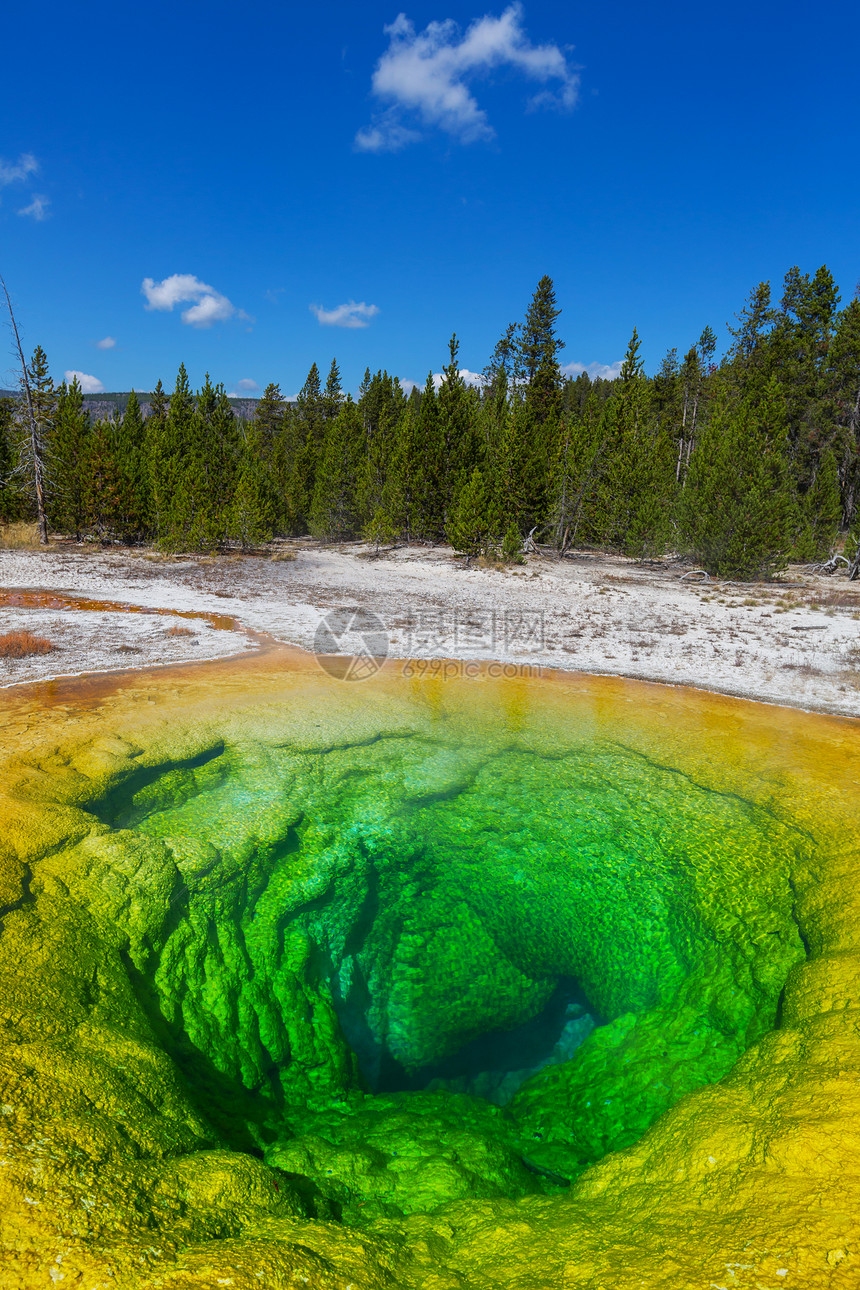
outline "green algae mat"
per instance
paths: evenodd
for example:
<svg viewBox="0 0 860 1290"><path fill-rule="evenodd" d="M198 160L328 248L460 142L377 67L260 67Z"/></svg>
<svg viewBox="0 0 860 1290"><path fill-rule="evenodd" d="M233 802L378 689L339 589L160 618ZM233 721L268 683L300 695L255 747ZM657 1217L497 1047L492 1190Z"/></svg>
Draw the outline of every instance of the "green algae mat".
<svg viewBox="0 0 860 1290"><path fill-rule="evenodd" d="M405 679L393 664L360 685L333 680L306 657L286 650L195 668L27 687L0 697L0 1287L308 1287L312 1290L544 1290L667 1290L860 1285L860 898L856 828L860 754L858 723L608 677Z"/></svg>

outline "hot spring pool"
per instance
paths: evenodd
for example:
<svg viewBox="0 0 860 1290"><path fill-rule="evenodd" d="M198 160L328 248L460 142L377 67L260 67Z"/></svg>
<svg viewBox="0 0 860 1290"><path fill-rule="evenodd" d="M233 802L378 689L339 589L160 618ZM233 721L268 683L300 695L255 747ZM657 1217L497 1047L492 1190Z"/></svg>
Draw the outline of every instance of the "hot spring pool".
<svg viewBox="0 0 860 1290"><path fill-rule="evenodd" d="M860 1274L853 1145L860 1090L855 820L860 744L854 722L611 678L404 680L393 666L358 686L332 680L304 656L286 651L183 671L48 685L4 697L0 856L4 1259L23 1285L233 1286L578 1287L825 1286Z"/></svg>

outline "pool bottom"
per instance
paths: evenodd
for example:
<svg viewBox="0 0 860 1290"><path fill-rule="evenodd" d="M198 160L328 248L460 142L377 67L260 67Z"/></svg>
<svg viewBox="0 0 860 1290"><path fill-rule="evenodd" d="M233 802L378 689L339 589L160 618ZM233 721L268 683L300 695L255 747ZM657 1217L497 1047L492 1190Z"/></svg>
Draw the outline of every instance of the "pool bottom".
<svg viewBox="0 0 860 1290"><path fill-rule="evenodd" d="M128 1285L209 1285L222 1276L244 1284L369 1285L584 1285L705 1285L726 1275L725 1263L751 1263L761 1284L827 1285L856 1261L848 1149L856 1089L849 1013L834 1011L848 998L854 929L848 786L856 772L853 725L625 684L572 682L523 690L494 686L401 696L386 678L358 700L300 670L259 674L219 666L199 678L166 678L154 705L152 686L101 693L98 712L73 706L46 729L31 703L10 713L10 727L24 734L14 768L4 771L4 873L24 879L5 909L1 943L7 1040L3 1096L7 1193L4 1197L6 1264L26 1284L49 1284L52 1267L93 1286L109 1274ZM352 1231L341 1224L352 1198L319 1200L302 1182L313 1170L272 1170L248 1154L226 1150L146 1015L134 977L136 952L160 955L188 914L173 897L198 885L210 908L224 901L199 850L184 857L180 883L151 859L156 830L93 823L93 804L105 801L130 769L157 768L212 746L289 748L313 759L343 748L372 748L381 736L470 742L497 768L512 746L546 758L592 742L597 729L641 765L684 776L690 788L742 802L791 836L794 906L811 958L793 958L777 1028L760 1037L721 1082L687 1096L635 1145L607 1156L569 1188L545 1195L528 1180L519 1200L475 1193L428 1214L448 1166L430 1150L426 1172L388 1160L376 1175L378 1215ZM356 1073L331 1010L332 1028L314 1027L316 1064L304 1057L305 1095L317 1088L316 1134L300 1133L264 1150L308 1153L326 1117L341 1117L336 1139L372 1156L402 1111L403 1092L371 1098L349 1089ZM475 1164L475 1129L450 1095L418 1094L438 1108L439 1134L464 1168ZM287 967L327 972L317 917L315 945L290 941ZM259 1100L261 1088L214 1065L207 1075L226 1094ZM411 1215L383 1194L386 1177L409 1178L404 1190L421 1203ZM437 1009L423 1011L414 1058L438 1040ZM192 939L171 946L169 963L193 965L202 942ZM602 1033L628 1017L617 974L605 1010L619 1009ZM452 800L436 766L437 833L447 827L441 803ZM298 989L290 1016L308 1018L318 999ZM359 1105L365 1122L345 1132L342 1109ZM225 992L209 970L213 986L208 1006L215 1017ZM176 927L164 940L164 905L174 911ZM718 918L719 887L701 904ZM331 1087L333 1069L346 1084L340 1096ZM138 948L129 939L131 922L141 928ZM302 839L304 857L323 854ZM211 964L217 939L204 938ZM485 1103L488 1119L506 1115Z"/></svg>

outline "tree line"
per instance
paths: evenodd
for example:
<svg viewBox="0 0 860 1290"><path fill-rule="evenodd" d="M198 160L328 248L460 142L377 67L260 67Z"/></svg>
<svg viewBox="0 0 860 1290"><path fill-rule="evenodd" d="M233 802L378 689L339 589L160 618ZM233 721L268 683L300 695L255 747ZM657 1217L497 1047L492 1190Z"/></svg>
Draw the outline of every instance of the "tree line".
<svg viewBox="0 0 860 1290"><path fill-rule="evenodd" d="M728 352L716 362L716 335L708 326L682 357L672 348L655 375L645 375L635 328L617 380L563 375L556 296L551 278L541 278L522 323L506 327L477 386L464 382L453 335L442 374L407 393L388 371L367 372L355 398L345 392L334 360L324 383L314 363L296 402L287 402L277 384L268 385L250 422L236 418L221 384L192 391L183 365L170 395L158 383L145 418L135 394L115 419L91 421L78 382L55 387L41 347L25 366L25 399L0 401L0 522L37 517L39 480L45 526L80 539L157 544L165 550L215 550L234 543L249 549L275 536L310 534L321 539L449 543L467 555L516 560L529 536L562 554L590 546L648 559L670 550L690 554L712 574L737 577L770 576L792 559L825 559L841 532L854 526L860 501L860 294L843 309L833 277L824 265L812 276L790 268L777 303L767 282L757 285L731 327Z"/></svg>

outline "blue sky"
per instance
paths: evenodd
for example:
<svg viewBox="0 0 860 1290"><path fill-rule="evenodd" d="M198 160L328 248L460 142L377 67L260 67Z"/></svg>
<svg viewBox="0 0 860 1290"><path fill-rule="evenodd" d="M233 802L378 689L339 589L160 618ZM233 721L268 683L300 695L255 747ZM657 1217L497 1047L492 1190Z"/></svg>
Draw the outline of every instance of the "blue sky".
<svg viewBox="0 0 860 1290"><path fill-rule="evenodd" d="M4 81L0 152L0 266L15 300L27 350L42 343L56 379L79 370L108 390L172 385L181 360L197 385L207 370L233 392L276 381L292 396L315 359L325 375L333 355L353 391L368 365L420 383L446 359L447 338L456 329L463 368L480 372L506 322L519 320L542 273L555 280L566 363L612 367L636 324L650 371L673 344L683 352L709 323L724 343L726 325L757 281L828 264L848 301L860 276L860 76L860 5L724 1L716 6L614 2L586 5L427 2L288 4L151 0L146 6L46 2L34 17L20 8L4 14Z"/></svg>

